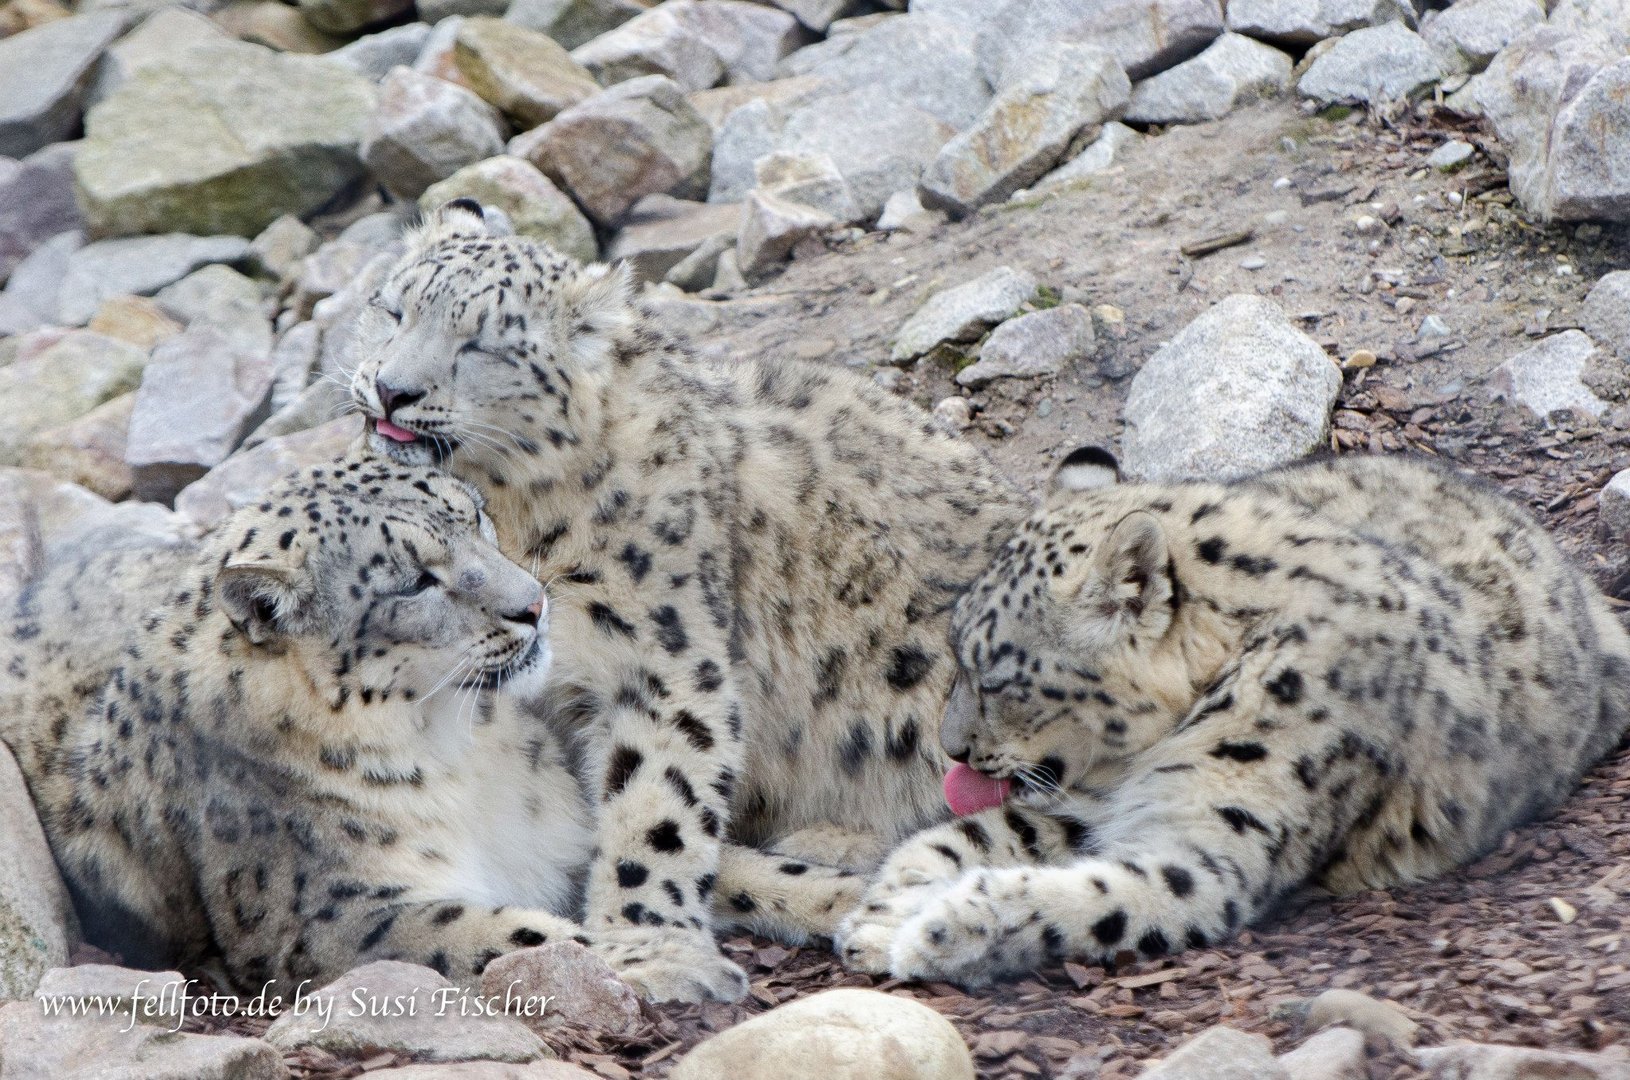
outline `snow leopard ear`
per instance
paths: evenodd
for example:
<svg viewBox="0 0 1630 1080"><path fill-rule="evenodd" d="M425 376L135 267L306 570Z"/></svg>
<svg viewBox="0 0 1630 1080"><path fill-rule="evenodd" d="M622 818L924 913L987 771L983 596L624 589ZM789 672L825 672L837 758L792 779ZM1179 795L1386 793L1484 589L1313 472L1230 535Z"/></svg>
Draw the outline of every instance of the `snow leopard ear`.
<svg viewBox="0 0 1630 1080"><path fill-rule="evenodd" d="M441 205L425 217L416 237L418 247L423 247L447 239L457 237L482 237L495 235L487 214L476 200L469 198L457 198Z"/></svg>
<svg viewBox="0 0 1630 1080"><path fill-rule="evenodd" d="M632 278L630 268L622 263L612 266L595 263L576 269L563 289L562 305L571 360L582 369L597 370L609 365L616 339L634 325L637 315L632 297Z"/></svg>
<svg viewBox="0 0 1630 1080"><path fill-rule="evenodd" d="M1071 611L1062 621L1069 643L1080 651L1090 651L1112 645L1134 631L1160 633L1169 625L1170 603L1174 587L1168 541L1164 527L1155 516L1142 510L1125 515L1094 548L1076 564L1065 563L1065 571L1054 586L1055 594Z"/></svg>
<svg viewBox="0 0 1630 1080"><path fill-rule="evenodd" d="M263 554L255 557L235 557L224 564L216 576L215 591L219 606L234 626L248 641L257 646L271 645L292 631L303 603L302 591L297 587L303 569L293 562L275 561Z"/></svg>
<svg viewBox="0 0 1630 1080"><path fill-rule="evenodd" d="M1115 484L1122 479L1117 459L1108 451L1098 446L1082 446L1069 453L1059 465L1049 485L1049 495L1062 495L1090 490Z"/></svg>

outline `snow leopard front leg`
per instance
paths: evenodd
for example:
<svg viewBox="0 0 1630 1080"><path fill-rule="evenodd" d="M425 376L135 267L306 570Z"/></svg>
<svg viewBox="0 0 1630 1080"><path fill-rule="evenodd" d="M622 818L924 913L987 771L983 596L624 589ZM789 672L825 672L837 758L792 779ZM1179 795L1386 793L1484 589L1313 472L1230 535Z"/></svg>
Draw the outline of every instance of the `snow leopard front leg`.
<svg viewBox="0 0 1630 1080"><path fill-rule="evenodd" d="M731 793L742 755L739 712L722 651L716 660L693 639L689 647L646 654L618 669L619 678L599 692L606 705L603 760L593 763L594 791L598 791L597 852L589 871L586 924L601 955L650 1001L738 1000L748 989L744 972L721 954L712 934L712 908ZM678 615L671 609L653 616L669 627L671 642Z"/></svg>
<svg viewBox="0 0 1630 1080"><path fill-rule="evenodd" d="M1153 957L1226 939L1291 890L1314 879L1325 866L1341 858L1355 826L1409 810L1413 797L1388 805L1388 778L1396 768L1385 749L1332 722L1298 728L1290 709L1245 691L1237 693L1232 707L1199 716L1146 759L1112 796L1084 856L1020 866L983 866L961 874L952 886L925 895L904 920L893 916L884 969L898 977L944 979L975 985L1061 958L1107 962L1126 950ZM879 934L862 921L850 931L874 941ZM1272 748L1261 739L1263 729L1277 732ZM876 944L867 955L875 967L883 948Z"/></svg>
<svg viewBox="0 0 1630 1080"><path fill-rule="evenodd" d="M1077 816L1058 816L1017 804L984 811L924 830L905 841L885 861L854 913L843 921L838 938L839 953L850 968L881 974L890 969L890 949L901 927L935 899L949 893L966 874L982 869L1022 867L1065 862L1093 844L1093 830Z"/></svg>

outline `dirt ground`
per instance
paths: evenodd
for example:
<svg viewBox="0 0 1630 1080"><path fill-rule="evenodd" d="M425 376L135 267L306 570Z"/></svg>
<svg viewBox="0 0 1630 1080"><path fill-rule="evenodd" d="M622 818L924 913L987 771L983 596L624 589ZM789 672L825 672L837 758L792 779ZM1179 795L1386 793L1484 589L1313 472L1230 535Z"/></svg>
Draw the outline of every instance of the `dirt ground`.
<svg viewBox="0 0 1630 1080"><path fill-rule="evenodd" d="M1534 511L1613 595L1629 593L1623 550L1598 533L1595 492L1630 461L1630 382L1608 356L1590 381L1615 408L1600 424L1556 416L1548 425L1497 399L1489 373L1539 336L1572 326L1587 289L1604 272L1630 266L1630 226L1538 227L1514 212L1495 143L1474 125L1433 104L1391 116L1304 115L1289 101L1256 106L1217 123L1169 131L1126 152L1114 170L1064 193L992 209L922 234L869 235L796 260L777 280L744 294L693 308L687 317L709 347L730 355L797 356L869 369L885 360L894 331L927 295L1004 264L1028 270L1064 300L1118 308L1125 320L1092 362L1050 380L1002 381L973 396L976 440L1025 484L1039 483L1056 454L1085 442L1115 446L1129 378L1156 348L1214 301L1235 291L1268 293L1338 360L1369 349L1379 363L1348 374L1336 416L1333 450L1434 453L1493 479ZM744 1004L651 1008L648 1028L632 1039L604 1040L586 1032L555 1039L557 1051L607 1077L662 1077L695 1041L776 1004L832 986L872 986L923 1000L952 1018L975 1052L982 1077L1123 1078L1193 1034L1219 1021L1272 1036L1281 1051L1297 1043L1296 1019L1284 1004L1336 986L1359 989L1398 1003L1423 1025L1423 1044L1459 1039L1595 1050L1630 1039L1630 755L1621 750L1557 817L1510 834L1499 851L1445 882L1337 899L1306 897L1226 946L1108 969L1067 965L973 995L942 984L902 984L844 972L827 952L743 939L726 943L755 981ZM902 374L900 390L926 406L954 392L952 357L934 356ZM1425 170L1424 156L1450 136L1471 140L1481 151L1470 167L1449 175ZM363 1068L311 1053L290 1062L301 1076L358 1076ZM1197 241L1250 228L1249 241L1191 260L1179 250ZM1403 1057L1375 1047L1375 1077L1421 1076ZM1420 321L1435 313L1451 334L1419 342Z"/></svg>

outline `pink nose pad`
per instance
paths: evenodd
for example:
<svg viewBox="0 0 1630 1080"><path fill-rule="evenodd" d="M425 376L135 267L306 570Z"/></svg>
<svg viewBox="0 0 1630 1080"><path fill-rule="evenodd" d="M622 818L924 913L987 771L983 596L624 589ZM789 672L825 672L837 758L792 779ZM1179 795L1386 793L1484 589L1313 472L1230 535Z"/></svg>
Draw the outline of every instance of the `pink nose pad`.
<svg viewBox="0 0 1630 1080"><path fill-rule="evenodd" d="M546 599L541 595L527 610L537 621L541 622L542 618L547 607Z"/></svg>

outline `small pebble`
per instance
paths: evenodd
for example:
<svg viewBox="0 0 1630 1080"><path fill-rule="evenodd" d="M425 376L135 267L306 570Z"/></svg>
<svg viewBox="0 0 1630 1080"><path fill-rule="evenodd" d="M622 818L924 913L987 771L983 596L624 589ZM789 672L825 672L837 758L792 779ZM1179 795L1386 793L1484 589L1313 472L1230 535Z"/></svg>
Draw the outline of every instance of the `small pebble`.
<svg viewBox="0 0 1630 1080"><path fill-rule="evenodd" d="M972 410L966 398L956 396L943 399L935 405L933 411L934 417L947 427L955 431L962 431L972 424Z"/></svg>
<svg viewBox="0 0 1630 1080"><path fill-rule="evenodd" d="M1036 410L1036 415L1040 418L1045 418L1051 415L1054 409L1054 401L1050 398L1044 398L1038 404Z"/></svg>
<svg viewBox="0 0 1630 1080"><path fill-rule="evenodd" d="M1242 260L1239 264L1240 268L1251 271L1259 270L1266 266L1267 260L1262 255L1252 255Z"/></svg>
<svg viewBox="0 0 1630 1080"><path fill-rule="evenodd" d="M1430 167L1445 171L1458 167L1470 159L1475 152L1475 147L1461 140L1452 140L1441 145L1428 156L1427 163Z"/></svg>
<svg viewBox="0 0 1630 1080"><path fill-rule="evenodd" d="M1289 177L1282 176L1275 180L1272 186L1274 190L1283 190L1292 186L1292 182Z"/></svg>
<svg viewBox="0 0 1630 1080"><path fill-rule="evenodd" d="M1374 367L1378 358L1372 350L1361 349L1353 352L1342 365L1345 369L1356 370Z"/></svg>
<svg viewBox="0 0 1630 1080"><path fill-rule="evenodd" d="M1367 214L1358 216L1353 223L1354 230L1360 235L1370 235L1380 232L1384 227L1383 223L1376 217Z"/></svg>
<svg viewBox="0 0 1630 1080"><path fill-rule="evenodd" d="M1567 901L1559 897L1551 897L1548 903L1562 924L1570 924L1574 922L1578 914L1576 907Z"/></svg>
<svg viewBox="0 0 1630 1080"><path fill-rule="evenodd" d="M1422 320L1419 330L1417 339L1422 341L1434 338L1448 337L1452 332L1448 325L1436 314L1429 314Z"/></svg>

